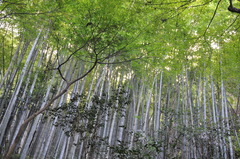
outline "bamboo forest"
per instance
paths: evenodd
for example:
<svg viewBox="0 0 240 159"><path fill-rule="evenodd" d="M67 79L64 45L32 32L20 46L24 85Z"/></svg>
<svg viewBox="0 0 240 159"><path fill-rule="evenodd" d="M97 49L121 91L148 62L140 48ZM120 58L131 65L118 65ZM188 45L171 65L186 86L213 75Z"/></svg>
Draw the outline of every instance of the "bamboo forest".
<svg viewBox="0 0 240 159"><path fill-rule="evenodd" d="M240 159L240 6L239 0L0 0L0 158L5 159Z"/></svg>

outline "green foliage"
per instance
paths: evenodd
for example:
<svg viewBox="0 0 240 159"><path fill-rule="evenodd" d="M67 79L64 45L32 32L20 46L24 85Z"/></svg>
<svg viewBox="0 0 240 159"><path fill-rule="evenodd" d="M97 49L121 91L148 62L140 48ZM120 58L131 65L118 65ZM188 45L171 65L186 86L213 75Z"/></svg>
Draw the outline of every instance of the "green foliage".
<svg viewBox="0 0 240 159"><path fill-rule="evenodd" d="M151 1L140 0L132 2L125 0L120 1L116 0L109 2L108 0L80 1L63 0L59 1L14 1L2 1L1 11L2 9L1 17L7 23L14 26L20 34L22 34L27 38L35 37L40 28L49 32L49 42L64 54L68 54L85 45L84 49L78 51L76 55L80 60L91 61L93 57L91 53L93 52L98 54L99 60L103 62L114 56L116 62L140 58L139 60L134 60L128 64L134 71L137 75L142 76L153 74L162 70L166 70L174 74L180 73L183 69L188 68L208 73L213 71L213 76L219 76L219 67L222 67L226 80L239 79L239 69L238 42L239 40L237 30L239 21L235 15L228 12L226 8L228 2L223 2L218 6L217 15L213 14L216 8L217 2L204 0L198 1L180 1L176 3L170 0L163 2L159 0ZM5 54L7 60L10 54ZM220 61L222 61L222 65L218 66Z"/></svg>
<svg viewBox="0 0 240 159"><path fill-rule="evenodd" d="M14 53L17 42L17 40L12 31L13 30L6 30L2 28L0 28L0 60L0 74L5 74L5 72L7 69L11 61L11 59Z"/></svg>
<svg viewBox="0 0 240 159"><path fill-rule="evenodd" d="M159 154L161 151L161 142L156 142L149 140L151 141L144 142L148 139L145 137L140 133L136 133L134 137L135 142L135 146L131 149L129 149L128 144L123 142L118 145L113 146L109 146L112 150L114 158L127 159L136 159L134 158L143 159L152 159L156 157L156 154Z"/></svg>
<svg viewBox="0 0 240 159"><path fill-rule="evenodd" d="M96 129L102 127L102 123L103 119L99 119L99 114L101 114L100 118L104 118L104 114L108 113L108 109L112 108L113 110L118 112L121 117L123 109L123 106L126 105L130 104L130 97L125 95L129 93L127 92L123 88L119 87L117 90L112 90L112 94L108 99L107 95L103 93L101 99L98 95L94 95L90 101L91 105L86 101L86 97L84 95L74 94L69 103L64 104L59 107L51 109L49 113L53 116L58 117L58 120L56 124L55 122L55 126L60 126L64 129L66 134L68 135L72 135L74 133L81 133L86 132L90 134L96 132ZM80 102L77 106L77 101L81 101ZM86 123L84 122L87 121Z"/></svg>
<svg viewBox="0 0 240 159"><path fill-rule="evenodd" d="M49 39L44 41L54 52L56 51L63 57L73 56L77 60L91 63L97 54L99 64L111 61L121 64L115 66L114 69L132 71L134 75L145 80L141 80L150 85L156 76L162 71L164 72L164 83L169 79L173 79L188 70L188 77L190 81L196 81L195 76L207 77L211 76L218 83L223 81L229 94L228 100L234 104L239 94L240 67L239 26L239 15L230 13L227 8L229 2L204 0L193 1L153 0L137 0L133 1L123 0L51 0L32 0L26 1L22 0L0 1L1 18L0 35L0 74L1 79L6 71L19 41L26 43L33 41L41 30L42 37L47 34ZM88 138L92 134L96 135L96 130L102 127L103 116L107 114L110 108L118 113L118 118L123 115L124 106L129 105L131 96L122 87L111 91L111 97L104 93L101 98L97 95L93 96L90 101L86 101L86 96L75 94L69 102L49 111L51 115L58 118L57 126L61 126L68 135L85 132ZM164 128L173 128L171 124L176 115L180 123L176 129L181 133L186 135L188 141L194 136L200 146L205 146L211 150L217 133L215 126L210 126L207 132L201 127L186 127L181 123L183 116L191 113L187 107L185 111L179 110L178 114L171 108L162 108L163 114L161 121L165 120ZM160 152L159 145L139 133L135 134L136 144L134 148L129 150L126 142L111 148L117 158L153 158L155 154ZM30 100L25 101L19 97L18 101L21 105L27 103L30 108L38 102L39 97L43 96L47 86L42 83L48 81L51 74L44 72L43 67L33 70L39 73L34 92ZM20 71L27 57L24 56L23 61L17 66ZM55 94L57 90L57 81L50 93ZM169 89L168 84L163 84L163 90ZM178 146L177 141L169 145L173 147ZM42 62L50 67L55 66L52 62L47 64ZM208 138L202 138L203 133L207 133ZM20 91L19 96L23 94L23 86ZM236 148L236 156L239 156L239 150ZM141 115L133 117L140 120ZM194 92L199 88L193 86ZM35 77L33 73L30 82ZM194 108L195 116L198 111ZM98 144L93 141L90 145ZM22 86L26 85L25 79ZM26 52L30 50L30 44ZM162 96L168 96L164 92ZM162 103L168 103L164 99ZM141 139L148 140L147 143ZM177 90L172 89L171 93ZM209 104L212 101L208 99Z"/></svg>

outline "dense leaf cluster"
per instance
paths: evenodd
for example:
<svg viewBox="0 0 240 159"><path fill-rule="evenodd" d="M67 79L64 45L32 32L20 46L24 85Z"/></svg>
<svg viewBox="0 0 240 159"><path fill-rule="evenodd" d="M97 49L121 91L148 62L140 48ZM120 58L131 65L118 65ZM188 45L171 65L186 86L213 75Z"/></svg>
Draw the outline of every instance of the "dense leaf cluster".
<svg viewBox="0 0 240 159"><path fill-rule="evenodd" d="M54 108L49 111L50 115L58 119L56 123L53 124L56 126L60 126L64 129L66 134L70 135L74 133L78 133L82 134L86 132L90 134L96 132L96 130L103 126L104 119L104 115L109 114L108 110L111 109L118 112L120 116L123 116L122 112L125 106L131 102L127 91L123 88L119 87L118 89L112 90L112 94L109 98L105 92L100 98L98 95L94 95L91 99L91 101L86 102L86 96L77 94L74 94L69 103L65 103L58 107Z"/></svg>

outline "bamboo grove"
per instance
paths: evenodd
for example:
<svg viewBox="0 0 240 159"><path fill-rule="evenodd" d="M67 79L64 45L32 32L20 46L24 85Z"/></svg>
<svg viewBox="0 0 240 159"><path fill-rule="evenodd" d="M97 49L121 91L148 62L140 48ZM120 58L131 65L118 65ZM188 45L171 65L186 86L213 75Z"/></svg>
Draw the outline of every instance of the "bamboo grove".
<svg viewBox="0 0 240 159"><path fill-rule="evenodd" d="M117 158L122 159L170 159L213 158L236 159L240 157L240 68L239 25L238 4L231 0L231 5L236 11L228 11L229 2L200 0L201 1L148 1L138 0L134 1L82 0L77 1L65 0L48 2L31 0L27 2L11 0L13 1L1 1L0 42L1 59L0 66L0 158L41 159L76 159L113 159Z"/></svg>

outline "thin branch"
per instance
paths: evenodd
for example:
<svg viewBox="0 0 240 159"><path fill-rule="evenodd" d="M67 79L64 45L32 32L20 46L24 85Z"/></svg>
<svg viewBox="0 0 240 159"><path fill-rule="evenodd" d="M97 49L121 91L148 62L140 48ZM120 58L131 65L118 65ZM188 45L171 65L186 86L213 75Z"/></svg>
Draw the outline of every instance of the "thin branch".
<svg viewBox="0 0 240 159"><path fill-rule="evenodd" d="M10 13L5 15L1 17L0 18L1 19L7 18L11 16L12 15L34 15L47 14L52 13L56 10L51 10L53 11L43 12L37 13L39 12L33 13L24 13L26 12L18 13Z"/></svg>
<svg viewBox="0 0 240 159"><path fill-rule="evenodd" d="M108 56L101 58L102 61L106 60L112 57L117 56L121 53L125 51L121 51L123 50L137 39L141 34L141 32L139 33L129 41L132 41L128 43L124 46L118 50L113 53L108 55Z"/></svg>
<svg viewBox="0 0 240 159"><path fill-rule="evenodd" d="M1 12L5 10L8 6L13 5L27 5L23 3L13 3L5 1L1 2L3 3L7 3L5 2L9 3L5 5L1 10Z"/></svg>
<svg viewBox="0 0 240 159"><path fill-rule="evenodd" d="M66 82L67 82L67 81L63 75L61 71L61 65L59 65L59 60L60 62L58 51L56 55L57 57L57 59L58 67L56 68L59 73L61 78ZM53 70L55 70L54 68Z"/></svg>
<svg viewBox="0 0 240 159"><path fill-rule="evenodd" d="M202 4L190 6L187 8L193 8L207 5L214 0L211 0Z"/></svg>
<svg viewBox="0 0 240 159"><path fill-rule="evenodd" d="M62 79L66 82L67 82L66 78L64 77L62 73L60 68L58 67L57 69Z"/></svg>
<svg viewBox="0 0 240 159"><path fill-rule="evenodd" d="M80 50L85 47L87 43L85 43L85 44L76 50L71 54L69 56L65 61L60 64L59 64L58 68L59 68L69 61L71 57L75 54Z"/></svg>
<svg viewBox="0 0 240 159"><path fill-rule="evenodd" d="M95 60L95 61L93 65L85 74L80 77L75 79L68 83L68 85L71 85L79 80L84 78L86 76L95 68L98 63L98 58L96 53Z"/></svg>
<svg viewBox="0 0 240 159"><path fill-rule="evenodd" d="M203 35L204 37L206 34L206 33L210 26L212 22L216 15L218 8L220 4L221 0L219 0L216 7L212 17Z"/></svg>
<svg viewBox="0 0 240 159"><path fill-rule="evenodd" d="M182 3L191 3L191 1L185 0L187 1L182 1L172 2L162 3L164 2L161 3L157 3L159 4L155 3L147 2L148 3L143 3L139 2L140 4L151 5L168 5Z"/></svg>
<svg viewBox="0 0 240 159"><path fill-rule="evenodd" d="M79 48L69 55L67 59L63 62L57 65L59 66L50 70L56 70L57 69L62 79L66 82L69 82L67 80L63 75L61 71L61 67L69 61L74 54L75 54L80 50L86 46L87 42L85 44ZM57 57L58 63L60 61L59 58L58 54L57 52Z"/></svg>
<svg viewBox="0 0 240 159"><path fill-rule="evenodd" d="M237 20L240 15L237 15L233 22L229 25L221 35L222 36L228 31L226 30L230 30L228 29L233 26L233 25Z"/></svg>
<svg viewBox="0 0 240 159"><path fill-rule="evenodd" d="M98 62L98 64L120 64L129 62L141 59L144 57L137 57L139 58L134 58L127 60L116 62Z"/></svg>

